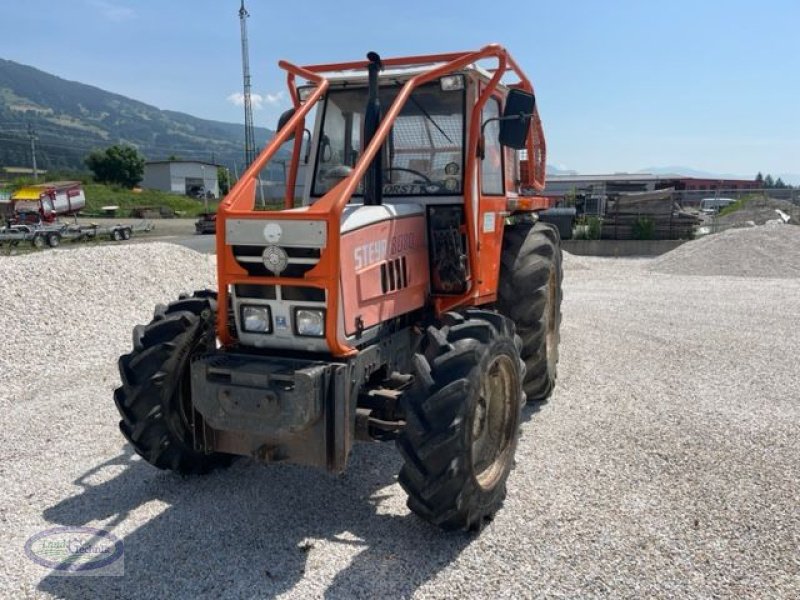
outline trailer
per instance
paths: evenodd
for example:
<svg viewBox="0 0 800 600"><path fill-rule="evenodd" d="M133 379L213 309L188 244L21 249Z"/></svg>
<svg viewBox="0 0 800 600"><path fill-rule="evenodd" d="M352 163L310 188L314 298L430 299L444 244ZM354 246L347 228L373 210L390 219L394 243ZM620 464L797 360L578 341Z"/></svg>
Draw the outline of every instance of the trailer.
<svg viewBox="0 0 800 600"><path fill-rule="evenodd" d="M12 194L11 199L14 211L22 222L30 220L36 221L53 222L60 216L75 214L86 207L86 199L80 181L58 181L54 182L27 186L19 189Z"/></svg>
<svg viewBox="0 0 800 600"><path fill-rule="evenodd" d="M16 246L22 242L30 243L34 247L40 249L48 246L52 248L58 247L62 241L69 241L80 242L105 239L116 242L129 240L135 233L150 232L154 226L146 220L136 225L128 225L118 224L107 226L101 226L94 223L87 225L57 223L53 224L42 223L36 224L16 224L0 228L0 245L7 243L11 246Z"/></svg>

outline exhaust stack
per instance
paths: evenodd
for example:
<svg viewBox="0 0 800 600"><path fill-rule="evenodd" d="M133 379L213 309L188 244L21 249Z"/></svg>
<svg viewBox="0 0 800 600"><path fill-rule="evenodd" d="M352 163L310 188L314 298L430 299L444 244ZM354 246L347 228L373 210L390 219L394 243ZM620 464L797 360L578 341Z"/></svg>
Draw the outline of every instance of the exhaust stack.
<svg viewBox="0 0 800 600"><path fill-rule="evenodd" d="M379 96L378 73L384 68L379 55L374 52L368 52L367 57L370 62L368 69L368 99L365 112L363 138L363 148L366 148L373 138L382 119L382 114ZM365 177L364 201L365 205L377 205L382 204L383 172L383 164L382 160L383 152L382 147L376 154Z"/></svg>

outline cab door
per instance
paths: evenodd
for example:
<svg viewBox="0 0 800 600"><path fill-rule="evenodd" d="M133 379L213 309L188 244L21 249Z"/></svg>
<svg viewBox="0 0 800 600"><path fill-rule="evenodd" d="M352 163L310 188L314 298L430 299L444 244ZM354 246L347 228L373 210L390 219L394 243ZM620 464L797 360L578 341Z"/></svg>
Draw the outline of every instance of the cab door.
<svg viewBox="0 0 800 600"><path fill-rule="evenodd" d="M497 290L502 244L504 218L507 205L505 184L505 153L499 142L500 121L494 120L486 125L484 132L484 158L479 160L479 204L477 225L479 245L478 276L478 295L488 302L493 300ZM485 123L488 119L497 119L502 115L501 96L497 94L489 98L484 106L481 117L481 123Z"/></svg>

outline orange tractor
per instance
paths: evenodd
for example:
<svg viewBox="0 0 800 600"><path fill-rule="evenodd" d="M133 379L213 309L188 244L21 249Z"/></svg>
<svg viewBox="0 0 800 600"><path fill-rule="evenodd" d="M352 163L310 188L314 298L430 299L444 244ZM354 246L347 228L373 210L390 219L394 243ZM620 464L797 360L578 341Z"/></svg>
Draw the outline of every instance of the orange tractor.
<svg viewBox="0 0 800 600"><path fill-rule="evenodd" d="M554 387L558 357L562 271L559 232L539 214L551 204L544 196L545 143L530 81L504 48L490 44L479 51L386 59L370 52L366 61L299 67L282 61L294 107L281 116L278 132L219 206L217 218L218 291L201 291L156 309L152 323L134 328L132 352L119 358L122 385L115 394L123 434L141 456L158 468L198 474L229 464L236 455L343 470L354 440L394 440L405 462L398 477L413 512L444 529L479 529L501 506L517 443L523 403L547 399ZM259 173L285 143L293 149L282 210L270 210L256 202Z"/></svg>

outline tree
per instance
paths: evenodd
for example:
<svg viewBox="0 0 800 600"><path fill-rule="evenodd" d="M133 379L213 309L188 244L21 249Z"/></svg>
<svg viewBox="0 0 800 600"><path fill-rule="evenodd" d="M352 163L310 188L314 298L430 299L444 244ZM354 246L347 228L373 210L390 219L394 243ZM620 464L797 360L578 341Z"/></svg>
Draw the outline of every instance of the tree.
<svg viewBox="0 0 800 600"><path fill-rule="evenodd" d="M773 188L774 186L774 181L771 175L769 174L768 173L764 179L764 187L767 188Z"/></svg>
<svg viewBox="0 0 800 600"><path fill-rule="evenodd" d="M228 170L224 167L217 167L217 174L219 190L220 195L223 196L227 194L230 188L230 182Z"/></svg>
<svg viewBox="0 0 800 600"><path fill-rule="evenodd" d="M781 177L778 177L775 182L774 184L775 188L780 189L785 189L787 186L783 181Z"/></svg>
<svg viewBox="0 0 800 600"><path fill-rule="evenodd" d="M85 160L85 164L93 173L96 181L103 183L117 184L131 189L143 179L145 160L136 149L130 146L114 145L102 151L93 151Z"/></svg>
<svg viewBox="0 0 800 600"><path fill-rule="evenodd" d="M764 179L763 174L759 171L756 176L755 181L758 185L758 188L763 187Z"/></svg>

